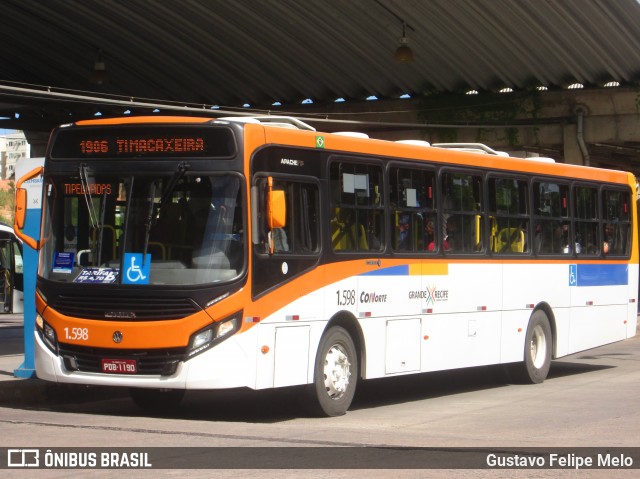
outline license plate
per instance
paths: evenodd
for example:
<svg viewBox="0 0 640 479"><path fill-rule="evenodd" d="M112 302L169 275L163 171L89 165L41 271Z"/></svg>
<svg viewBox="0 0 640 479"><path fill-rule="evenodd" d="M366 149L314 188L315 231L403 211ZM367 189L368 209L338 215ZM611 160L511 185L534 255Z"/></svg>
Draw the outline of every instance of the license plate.
<svg viewBox="0 0 640 479"><path fill-rule="evenodd" d="M102 372L106 373L121 374L137 374L137 365L136 360L130 359L102 359Z"/></svg>

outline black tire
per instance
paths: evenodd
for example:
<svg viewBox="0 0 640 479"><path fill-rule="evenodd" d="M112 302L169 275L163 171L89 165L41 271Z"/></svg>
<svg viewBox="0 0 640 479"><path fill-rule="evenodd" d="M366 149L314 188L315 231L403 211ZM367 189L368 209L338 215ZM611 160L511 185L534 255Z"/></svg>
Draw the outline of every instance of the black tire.
<svg viewBox="0 0 640 479"><path fill-rule="evenodd" d="M355 393L358 375L358 362L357 351L350 335L344 328L335 326L328 329L323 336L318 348L315 364L314 381L312 392L315 407L312 412L325 416L337 416L344 415L350 406Z"/></svg>
<svg viewBox="0 0 640 479"><path fill-rule="evenodd" d="M535 384L542 383L546 378L550 369L553 341L551 329L548 318L543 311L537 310L530 319L525 338L524 357L524 361L520 363L516 363L508 365L508 372L511 379L516 382L526 384Z"/></svg>
<svg viewBox="0 0 640 479"><path fill-rule="evenodd" d="M185 389L157 389L135 388L129 388L129 394L135 404L148 411L155 413L168 413L174 411L180 405L185 393Z"/></svg>

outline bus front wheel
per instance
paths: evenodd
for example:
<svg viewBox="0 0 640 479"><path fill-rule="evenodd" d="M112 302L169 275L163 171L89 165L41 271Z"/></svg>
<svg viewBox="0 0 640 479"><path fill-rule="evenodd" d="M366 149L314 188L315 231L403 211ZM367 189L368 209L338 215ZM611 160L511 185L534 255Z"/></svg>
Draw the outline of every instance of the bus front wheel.
<svg viewBox="0 0 640 479"><path fill-rule="evenodd" d="M358 361L356 348L350 335L344 328L336 326L330 328L324 335L321 340L316 357L313 390L315 406L314 411L327 416L339 416L346 413L354 397L358 374Z"/></svg>
<svg viewBox="0 0 640 479"><path fill-rule="evenodd" d="M531 317L526 333L524 351L524 362L509 365L508 371L511 378L517 382L534 384L541 383L545 380L549 372L551 360L553 343L551 329L548 318L543 311L538 310Z"/></svg>

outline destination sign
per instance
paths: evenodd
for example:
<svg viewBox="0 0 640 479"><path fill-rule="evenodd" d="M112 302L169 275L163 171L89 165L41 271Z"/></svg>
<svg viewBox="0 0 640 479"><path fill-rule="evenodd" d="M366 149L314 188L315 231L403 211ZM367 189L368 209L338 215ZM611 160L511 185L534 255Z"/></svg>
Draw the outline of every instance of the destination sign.
<svg viewBox="0 0 640 479"><path fill-rule="evenodd" d="M65 183L64 185L65 195L82 195L86 194L95 195L101 195L105 194L110 195L112 191L111 185L109 184L89 183L91 184L86 185L86 189L81 183Z"/></svg>
<svg viewBox="0 0 640 479"><path fill-rule="evenodd" d="M236 144L232 130L225 127L146 125L138 125L130 126L110 126L60 129L53 139L50 155L52 159L95 158L178 158L232 158L236 153Z"/></svg>
<svg viewBox="0 0 640 479"><path fill-rule="evenodd" d="M201 137L193 138L145 138L115 139L115 149L117 154L130 153L151 153L155 152L164 153L200 152L204 151L204 139ZM111 146L107 140L82 140L79 145L83 154L91 154L110 153Z"/></svg>

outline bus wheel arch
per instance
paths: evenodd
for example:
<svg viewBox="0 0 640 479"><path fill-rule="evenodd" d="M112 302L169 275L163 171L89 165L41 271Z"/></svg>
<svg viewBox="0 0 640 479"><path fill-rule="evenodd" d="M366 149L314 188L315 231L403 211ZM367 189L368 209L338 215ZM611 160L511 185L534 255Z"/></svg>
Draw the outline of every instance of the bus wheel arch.
<svg viewBox="0 0 640 479"><path fill-rule="evenodd" d="M318 346L314 367L313 382L310 386L311 400L311 409L314 414L325 416L339 416L345 414L352 402L359 377L361 358L361 333L356 325L355 319L347 313L337 315L329 321L323 333Z"/></svg>
<svg viewBox="0 0 640 479"><path fill-rule="evenodd" d="M518 383L527 384L535 384L542 383L546 378L550 368L551 360L554 355L554 327L551 325L555 322L549 317L551 312L549 308L541 307L537 307L533 311L529 319L525 336L523 351L523 361L507 365L507 369L510 379Z"/></svg>

